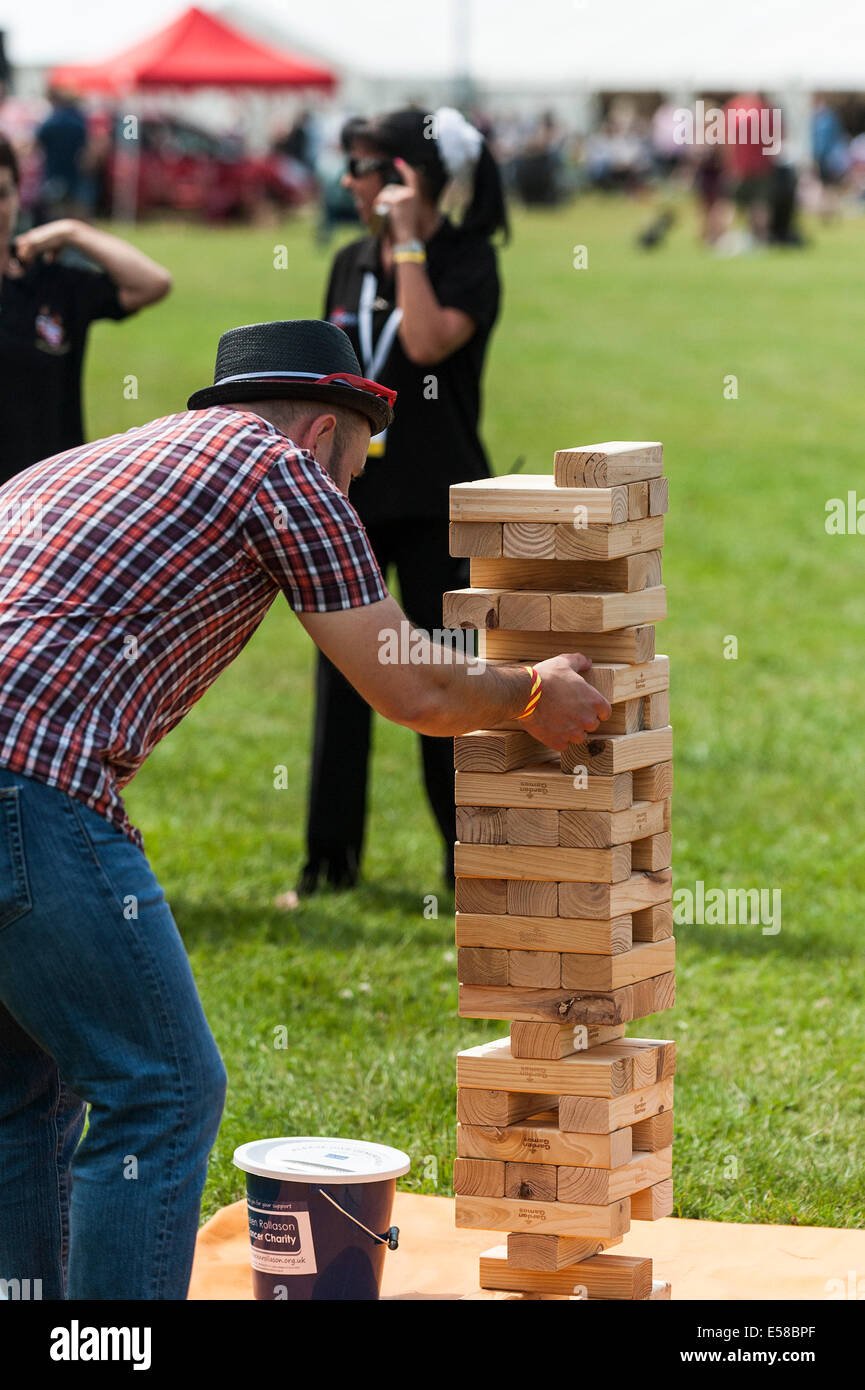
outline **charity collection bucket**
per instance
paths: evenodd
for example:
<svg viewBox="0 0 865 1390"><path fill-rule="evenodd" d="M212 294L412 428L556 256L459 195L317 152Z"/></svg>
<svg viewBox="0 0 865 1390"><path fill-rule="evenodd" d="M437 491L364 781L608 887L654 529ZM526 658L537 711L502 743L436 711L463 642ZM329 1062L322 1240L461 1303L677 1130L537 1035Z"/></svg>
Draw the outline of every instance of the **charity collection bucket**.
<svg viewBox="0 0 865 1390"><path fill-rule="evenodd" d="M258 1300L378 1300L386 1251L397 1248L398 1230L390 1225L397 1178L410 1170L409 1155L390 1146L359 1140L307 1136L256 1140L236 1148L232 1162L245 1171L254 1298Z"/></svg>

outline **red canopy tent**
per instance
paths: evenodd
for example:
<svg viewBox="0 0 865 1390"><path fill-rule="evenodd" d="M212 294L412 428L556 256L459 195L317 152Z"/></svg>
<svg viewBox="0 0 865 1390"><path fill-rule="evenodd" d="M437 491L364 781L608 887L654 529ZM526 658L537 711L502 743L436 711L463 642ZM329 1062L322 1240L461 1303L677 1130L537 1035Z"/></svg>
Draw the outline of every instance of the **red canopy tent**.
<svg viewBox="0 0 865 1390"><path fill-rule="evenodd" d="M313 87L330 93L336 85L336 75L325 67L312 64L249 38L214 16L193 6L175 21L148 38L97 65L64 65L53 70L49 81L55 86L113 94L158 87L244 86L263 87Z"/></svg>

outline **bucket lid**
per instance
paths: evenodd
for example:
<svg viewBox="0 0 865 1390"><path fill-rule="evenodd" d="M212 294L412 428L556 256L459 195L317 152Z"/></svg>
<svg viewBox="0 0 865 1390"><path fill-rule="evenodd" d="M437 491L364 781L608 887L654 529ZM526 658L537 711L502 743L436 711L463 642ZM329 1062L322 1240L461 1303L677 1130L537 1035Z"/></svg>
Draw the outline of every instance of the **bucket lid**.
<svg viewBox="0 0 865 1390"><path fill-rule="evenodd" d="M331 1182L341 1184L361 1183L398 1177L409 1171L410 1159L407 1154L389 1146L362 1140L306 1136L291 1138L274 1138L251 1141L237 1148L233 1156L234 1164L247 1172L272 1179L300 1182Z"/></svg>

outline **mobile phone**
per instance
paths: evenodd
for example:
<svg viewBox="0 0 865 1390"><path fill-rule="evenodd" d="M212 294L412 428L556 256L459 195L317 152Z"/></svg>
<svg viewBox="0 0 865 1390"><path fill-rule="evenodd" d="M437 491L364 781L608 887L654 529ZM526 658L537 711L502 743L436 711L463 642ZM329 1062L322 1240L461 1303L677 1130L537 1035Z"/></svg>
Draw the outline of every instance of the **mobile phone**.
<svg viewBox="0 0 865 1390"><path fill-rule="evenodd" d="M405 181L396 165L392 162L381 171L385 185L392 184L403 185ZM388 220L388 214L379 214L374 207L371 221L370 230L373 236L379 236L383 234L387 226Z"/></svg>

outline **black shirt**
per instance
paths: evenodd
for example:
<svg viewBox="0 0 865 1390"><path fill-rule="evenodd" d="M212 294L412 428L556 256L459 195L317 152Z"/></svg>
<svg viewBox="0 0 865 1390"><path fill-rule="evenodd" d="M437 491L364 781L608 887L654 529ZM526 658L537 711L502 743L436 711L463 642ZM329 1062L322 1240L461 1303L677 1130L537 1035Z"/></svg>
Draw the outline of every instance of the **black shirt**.
<svg viewBox="0 0 865 1390"><path fill-rule="evenodd" d="M350 500L367 526L392 520L448 517L448 489L451 484L489 476L489 465L478 431L481 402L481 377L488 340L499 310L500 290L495 251L485 237L463 232L445 218L426 245L428 275L439 305L464 310L479 326L466 344L444 360L430 365L414 364L406 356L397 336L383 365L374 373L362 354L358 315L362 284L368 271L374 274L377 282L372 317L372 342L375 347L396 303L395 276L382 274L378 240L369 236L344 247L335 258L327 291L324 316L344 329L351 339L365 374L398 391L394 421L387 431L383 458L369 457L363 476L351 483Z"/></svg>
<svg viewBox="0 0 865 1390"><path fill-rule="evenodd" d="M88 327L93 320L101 318L123 319L129 313L120 303L116 285L109 274L56 260L52 263L39 257L19 279L4 275L0 287L0 482L44 458L84 443L81 395L81 374Z"/></svg>

